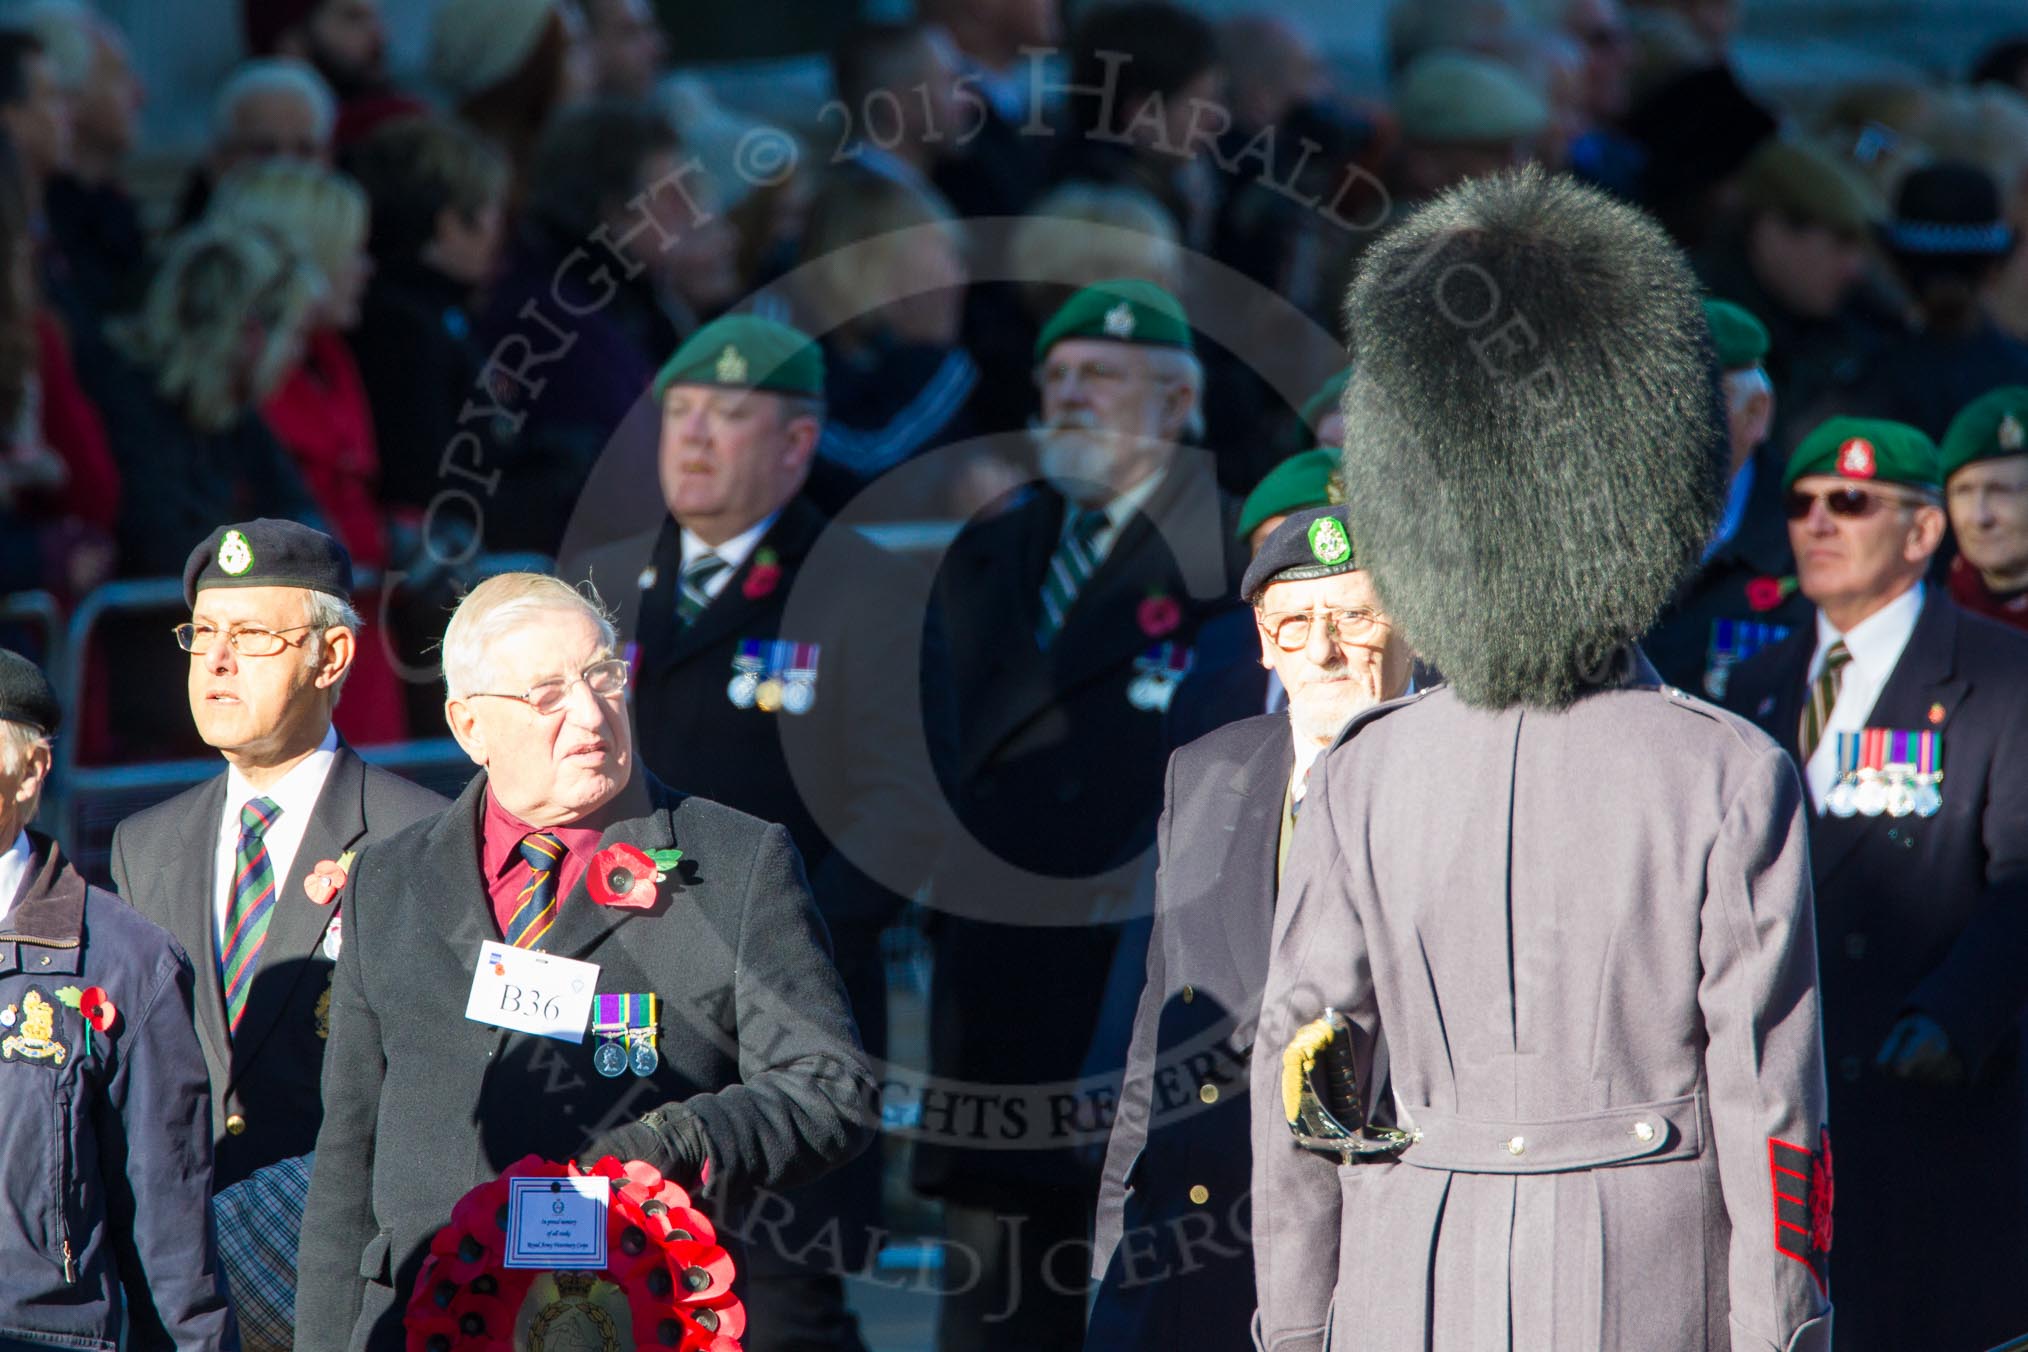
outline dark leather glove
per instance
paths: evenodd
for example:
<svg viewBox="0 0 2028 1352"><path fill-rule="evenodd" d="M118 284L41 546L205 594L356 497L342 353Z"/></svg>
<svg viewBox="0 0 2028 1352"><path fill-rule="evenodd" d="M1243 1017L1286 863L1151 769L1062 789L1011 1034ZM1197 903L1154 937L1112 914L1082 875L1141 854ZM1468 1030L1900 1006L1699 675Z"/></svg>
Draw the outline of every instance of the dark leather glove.
<svg viewBox="0 0 2028 1352"><path fill-rule="evenodd" d="M1875 1068L1893 1077L1907 1082L1943 1087L1960 1087L1966 1082L1965 1068L1961 1059L1952 1048L1945 1030L1927 1015L1912 1012L1901 1017L1890 1031L1876 1057Z"/></svg>
<svg viewBox="0 0 2028 1352"><path fill-rule="evenodd" d="M578 1157L580 1168L589 1168L608 1154L624 1162L637 1160L649 1164L671 1180L686 1188L695 1188L701 1182L709 1159L709 1143L698 1116L680 1103L668 1103L636 1121L625 1123L596 1138Z"/></svg>

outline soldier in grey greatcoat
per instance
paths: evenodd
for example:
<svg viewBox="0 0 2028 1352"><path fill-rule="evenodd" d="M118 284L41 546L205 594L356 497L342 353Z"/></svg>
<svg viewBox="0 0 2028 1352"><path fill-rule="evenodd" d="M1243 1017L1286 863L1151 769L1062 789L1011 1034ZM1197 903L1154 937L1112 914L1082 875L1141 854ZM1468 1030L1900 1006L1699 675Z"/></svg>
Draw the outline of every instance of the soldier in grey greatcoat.
<svg viewBox="0 0 2028 1352"><path fill-rule="evenodd" d="M1691 274L1658 225L1589 189L1530 170L1469 182L1422 209L1369 253L1348 302L1355 375L1346 397L1348 507L1360 558L1403 633L1451 682L1357 716L1314 772L1285 875L1251 1077L1258 1346L1268 1349L1820 1349L1829 1345L1830 1160L1806 836L1797 774L1775 744L1748 723L1661 684L1633 643L1698 558L1717 514L1726 451L1713 362ZM1317 1056L1347 1049L1364 1097L1382 1082L1370 1143L1329 1154L1297 1143L1284 1073L1315 1083L1274 1051L1330 1009L1343 1021L1334 1045L1308 1040Z"/></svg>

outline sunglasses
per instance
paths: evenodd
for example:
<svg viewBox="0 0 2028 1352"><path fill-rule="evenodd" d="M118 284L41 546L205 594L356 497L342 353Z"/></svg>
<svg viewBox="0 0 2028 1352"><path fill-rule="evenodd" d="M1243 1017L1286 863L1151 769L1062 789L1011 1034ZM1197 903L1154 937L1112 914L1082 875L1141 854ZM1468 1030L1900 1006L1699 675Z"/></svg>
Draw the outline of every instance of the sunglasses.
<svg viewBox="0 0 2028 1352"><path fill-rule="evenodd" d="M1792 488L1786 495L1785 508L1787 518L1792 521L1805 519L1820 498L1831 516L1849 519L1861 519L1869 516L1884 506L1914 507L1923 505L1924 500L1892 494L1884 494L1857 487L1841 487L1817 494Z"/></svg>

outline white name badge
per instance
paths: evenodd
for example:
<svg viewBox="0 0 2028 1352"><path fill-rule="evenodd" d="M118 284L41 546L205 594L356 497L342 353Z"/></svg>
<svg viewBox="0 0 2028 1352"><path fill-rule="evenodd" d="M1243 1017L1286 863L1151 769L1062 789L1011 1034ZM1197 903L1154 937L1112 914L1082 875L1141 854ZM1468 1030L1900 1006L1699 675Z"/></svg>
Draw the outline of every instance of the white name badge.
<svg viewBox="0 0 2028 1352"><path fill-rule="evenodd" d="M607 1266L607 1213L610 1197L610 1181L603 1177L550 1177L509 1179L508 1216L503 1267L569 1271L601 1271Z"/></svg>
<svg viewBox="0 0 2028 1352"><path fill-rule="evenodd" d="M466 1011L468 1019L515 1031L577 1043L585 1037L600 970L598 965L511 946L501 941L487 941L480 949Z"/></svg>

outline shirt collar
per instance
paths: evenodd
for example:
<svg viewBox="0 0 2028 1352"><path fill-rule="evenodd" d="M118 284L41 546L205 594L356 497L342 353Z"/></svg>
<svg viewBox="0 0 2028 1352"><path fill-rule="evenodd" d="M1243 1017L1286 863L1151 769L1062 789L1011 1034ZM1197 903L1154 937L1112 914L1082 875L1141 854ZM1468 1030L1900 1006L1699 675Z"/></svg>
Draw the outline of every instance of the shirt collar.
<svg viewBox="0 0 2028 1352"><path fill-rule="evenodd" d="M305 821L314 807L335 757L338 739L335 727L328 727L317 748L291 769L276 783L264 789L255 789L236 766L228 765L226 801L227 810L236 818L241 807L250 800L264 797L273 801L288 820Z"/></svg>
<svg viewBox="0 0 2028 1352"><path fill-rule="evenodd" d="M1166 476L1167 467L1162 465L1137 484L1115 496L1101 509L1107 520L1106 530L1114 536L1125 527L1135 514L1141 511ZM1081 509L1073 505L1072 513Z"/></svg>
<svg viewBox="0 0 2028 1352"><path fill-rule="evenodd" d="M596 851L603 833L605 814L604 809L579 822L545 827L535 827L519 819L500 804L488 786L484 795L485 806L482 821L482 868L487 882L499 877L520 859L518 845L529 834L542 831L557 837L568 854L587 859Z"/></svg>
<svg viewBox="0 0 2028 1352"><path fill-rule="evenodd" d="M0 929L4 929L30 876L32 857L26 829L21 829L8 851L0 854Z"/></svg>
<svg viewBox="0 0 2028 1352"><path fill-rule="evenodd" d="M729 570L735 572L743 565L781 514L779 507L745 531L718 545L710 545L686 526L680 530L682 564L686 566L693 560L705 552L713 553L729 566Z"/></svg>
<svg viewBox="0 0 2028 1352"><path fill-rule="evenodd" d="M1897 663L1919 618L1926 586L1919 580L1915 585L1841 635L1820 609L1816 618L1818 644L1812 667L1813 677L1822 671L1825 656L1832 644L1842 639L1854 665L1869 674L1884 677Z"/></svg>

